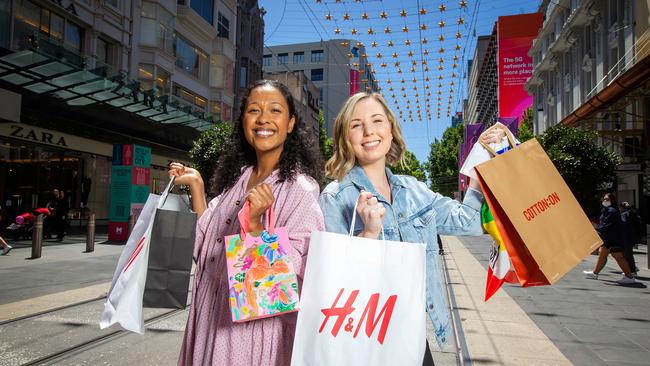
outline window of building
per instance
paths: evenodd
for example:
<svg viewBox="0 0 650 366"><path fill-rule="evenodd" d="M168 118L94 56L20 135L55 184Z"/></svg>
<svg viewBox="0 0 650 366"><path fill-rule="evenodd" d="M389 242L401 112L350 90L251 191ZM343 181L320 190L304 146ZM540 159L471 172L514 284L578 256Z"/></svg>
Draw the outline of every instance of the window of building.
<svg viewBox="0 0 650 366"><path fill-rule="evenodd" d="M106 64L106 65L110 64L109 60L110 56L110 46L108 42L101 38L98 38L97 40L96 55L97 61L101 63L102 64Z"/></svg>
<svg viewBox="0 0 650 366"><path fill-rule="evenodd" d="M203 51L182 37L177 35L175 39L174 56L175 54L176 60L175 65L189 74L203 81L207 81L208 69L208 55Z"/></svg>
<svg viewBox="0 0 650 366"><path fill-rule="evenodd" d="M142 90L149 90L153 88L154 65L148 64L140 64L138 68L138 81L140 82L140 86Z"/></svg>
<svg viewBox="0 0 650 366"><path fill-rule="evenodd" d="M12 0L0 0L0 47L9 48L11 29L11 8Z"/></svg>
<svg viewBox="0 0 650 366"><path fill-rule="evenodd" d="M64 46L79 53L81 52L82 46L83 35L83 31L81 27L71 22L67 22L65 28L65 35Z"/></svg>
<svg viewBox="0 0 650 366"><path fill-rule="evenodd" d="M248 85L247 80L247 68L246 66L242 66L241 68L240 66L240 87L244 88Z"/></svg>
<svg viewBox="0 0 650 366"><path fill-rule="evenodd" d="M304 63L304 52L294 52L293 57L293 63L295 64Z"/></svg>
<svg viewBox="0 0 650 366"><path fill-rule="evenodd" d="M263 66L272 66L272 55L264 55L263 58Z"/></svg>
<svg viewBox="0 0 650 366"><path fill-rule="evenodd" d="M211 101L210 104L210 113L214 115L218 118L221 119L221 102L219 101Z"/></svg>
<svg viewBox="0 0 650 366"><path fill-rule="evenodd" d="M104 3L109 5L117 9L118 7L118 0L104 0Z"/></svg>
<svg viewBox="0 0 650 366"><path fill-rule="evenodd" d="M218 22L217 27L218 37L226 38L229 39L229 19L224 16L221 12L218 12Z"/></svg>
<svg viewBox="0 0 650 366"><path fill-rule="evenodd" d="M174 27L174 18L172 14L159 5L154 3L143 1L141 13L141 30L140 43L148 46L157 47L170 53L173 53Z"/></svg>
<svg viewBox="0 0 650 366"><path fill-rule="evenodd" d="M288 62L288 53L279 53L277 57L277 64L280 65L287 64Z"/></svg>
<svg viewBox="0 0 650 366"><path fill-rule="evenodd" d="M324 75L323 69L312 69L311 72L311 80L314 81L322 81L323 79L323 73Z"/></svg>
<svg viewBox="0 0 650 366"><path fill-rule="evenodd" d="M62 43L64 38L65 22L64 18L27 0L20 0L16 2L14 15L15 19L12 47L19 50L30 47L29 38L37 32L49 38L57 43ZM75 49L80 50L80 47Z"/></svg>
<svg viewBox="0 0 650 366"><path fill-rule="evenodd" d="M314 50L312 51L311 52L311 61L312 63L321 62L323 61L323 57L324 53L323 50Z"/></svg>
<svg viewBox="0 0 650 366"><path fill-rule="evenodd" d="M197 107L202 110L207 110L207 99L189 90L175 84L173 90L173 95Z"/></svg>
<svg viewBox="0 0 650 366"><path fill-rule="evenodd" d="M166 95L170 93L169 87L170 85L170 73L164 70L159 67L156 67L156 95L158 96L162 95Z"/></svg>
<svg viewBox="0 0 650 366"><path fill-rule="evenodd" d="M191 0L190 5L191 8L209 23L212 25L213 24L213 20L214 4L213 0Z"/></svg>

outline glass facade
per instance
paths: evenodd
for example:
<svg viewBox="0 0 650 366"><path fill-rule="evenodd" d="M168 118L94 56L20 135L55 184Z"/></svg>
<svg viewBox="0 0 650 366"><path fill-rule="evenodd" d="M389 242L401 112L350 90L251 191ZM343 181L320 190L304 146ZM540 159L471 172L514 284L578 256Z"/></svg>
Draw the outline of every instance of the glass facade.
<svg viewBox="0 0 650 366"><path fill-rule="evenodd" d="M311 51L311 62L313 63L318 62L322 62L323 60L324 53L323 50L313 50L315 51Z"/></svg>
<svg viewBox="0 0 650 366"><path fill-rule="evenodd" d="M176 58L175 65L187 73L203 81L208 81L208 55L203 51L186 40L182 37L177 35L175 39L174 48L174 54Z"/></svg>
<svg viewBox="0 0 650 366"><path fill-rule="evenodd" d="M213 23L214 4L213 0L190 0L190 7L203 18L212 25Z"/></svg>
<svg viewBox="0 0 650 366"><path fill-rule="evenodd" d="M218 12L218 23L217 25L218 37L226 38L229 39L229 24L230 22L228 18L220 12Z"/></svg>
<svg viewBox="0 0 650 366"><path fill-rule="evenodd" d="M141 30L140 43L144 45L155 47L173 54L174 32L174 16L160 5L154 3L143 1L141 13Z"/></svg>
<svg viewBox="0 0 650 366"><path fill-rule="evenodd" d="M20 50L27 49L31 46L30 39L37 32L47 37L56 43L62 43L64 47L77 53L81 53L83 49L84 31L82 27L70 21L66 21L63 17L56 13L41 7L27 0L19 0L15 2L14 21L14 30L13 39L11 45L13 49Z"/></svg>

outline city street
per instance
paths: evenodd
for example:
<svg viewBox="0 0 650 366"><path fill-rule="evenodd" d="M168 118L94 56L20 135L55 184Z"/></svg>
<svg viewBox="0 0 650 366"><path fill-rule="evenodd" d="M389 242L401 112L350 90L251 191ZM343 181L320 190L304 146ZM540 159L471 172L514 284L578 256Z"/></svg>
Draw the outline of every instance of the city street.
<svg viewBox="0 0 650 366"><path fill-rule="evenodd" d="M593 267L595 256L590 256L554 286L525 289L507 285L487 303L483 302L486 263L490 241L488 236L476 237L444 237L445 256L455 320L460 324L456 334L460 348L458 353L453 345L433 354L437 365L457 365L461 354L465 364L555 365L564 364L587 365L635 365L650 364L650 346L647 335L650 331L650 316L643 304L650 300L650 292L646 286L650 273L647 269L645 245L635 252L641 270L639 285L620 286L612 282L619 277L611 260L599 281L583 279L582 270ZM123 246L97 243L94 253L85 253L84 237L67 237L63 243L45 243L42 259L29 260L31 249L26 242L19 242L9 255L0 257L0 276L4 279L0 285L0 366L32 364L81 365L172 365L176 363L188 310L145 309L146 332L144 336L113 329L100 330L98 324L105 293L110 285L113 269ZM429 333L431 346L436 343Z"/></svg>

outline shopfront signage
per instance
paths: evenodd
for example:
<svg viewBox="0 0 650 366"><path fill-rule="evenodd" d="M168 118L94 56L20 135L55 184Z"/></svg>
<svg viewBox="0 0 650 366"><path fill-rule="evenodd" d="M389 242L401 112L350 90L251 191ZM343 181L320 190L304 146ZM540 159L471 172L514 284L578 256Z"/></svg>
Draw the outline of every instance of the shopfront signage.
<svg viewBox="0 0 650 366"><path fill-rule="evenodd" d="M67 6L65 5L64 4L62 0L51 0L49 1L57 5L63 9L76 16L78 16L74 3L68 0L67 2Z"/></svg>
<svg viewBox="0 0 650 366"><path fill-rule="evenodd" d="M16 125L11 125L10 127L11 129L10 136L22 139L35 141L33 142L46 143L52 145L64 147L68 147L64 136L57 136L52 133L30 128L26 128L22 126Z"/></svg>

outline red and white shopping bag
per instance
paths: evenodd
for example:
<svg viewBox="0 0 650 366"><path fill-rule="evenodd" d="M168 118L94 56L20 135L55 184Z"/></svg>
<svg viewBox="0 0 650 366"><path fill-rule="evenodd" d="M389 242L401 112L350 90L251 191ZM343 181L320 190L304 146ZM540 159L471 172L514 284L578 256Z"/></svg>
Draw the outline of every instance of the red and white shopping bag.
<svg viewBox="0 0 650 366"><path fill-rule="evenodd" d="M421 243L412 243L375 240L347 235L324 232L312 232L302 291L292 357L291 366L316 365L421 365L425 349L426 325L425 300L425 245Z"/></svg>

